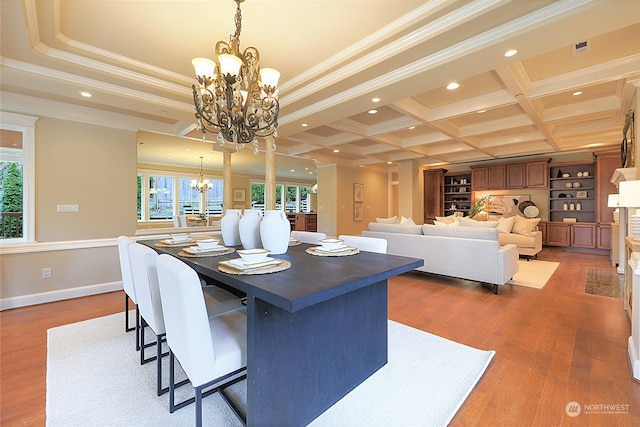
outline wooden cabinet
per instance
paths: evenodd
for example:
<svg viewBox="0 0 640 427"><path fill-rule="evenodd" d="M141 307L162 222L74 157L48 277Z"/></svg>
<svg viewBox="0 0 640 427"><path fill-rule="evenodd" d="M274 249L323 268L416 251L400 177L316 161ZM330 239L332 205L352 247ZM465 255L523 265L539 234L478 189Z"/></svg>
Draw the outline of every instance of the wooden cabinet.
<svg viewBox="0 0 640 427"><path fill-rule="evenodd" d="M596 248L596 223L575 223L553 222L548 222L545 226L545 245L552 246L590 248Z"/></svg>
<svg viewBox="0 0 640 427"><path fill-rule="evenodd" d="M310 231L317 232L317 214L307 214L301 213L299 214L295 214L295 218L294 229L297 231Z"/></svg>
<svg viewBox="0 0 640 427"><path fill-rule="evenodd" d="M610 250L612 245L612 228L611 224L597 224L596 229L596 248Z"/></svg>
<svg viewBox="0 0 640 427"><path fill-rule="evenodd" d="M444 175L447 171L444 169L430 169L423 172L424 184L424 223L432 224L436 216L444 216Z"/></svg>
<svg viewBox="0 0 640 427"><path fill-rule="evenodd" d="M444 173L444 217L458 212L463 216L467 215L472 203L471 196L471 189L472 183L471 176L471 172L459 172L455 173Z"/></svg>
<svg viewBox="0 0 640 427"><path fill-rule="evenodd" d="M472 167L472 173L473 191L492 190L534 188L548 188L548 177L547 166L550 159L542 159L533 161L496 164L476 167Z"/></svg>
<svg viewBox="0 0 640 427"><path fill-rule="evenodd" d="M506 165L506 188L509 189L534 188L548 188L548 178L547 167L549 160L546 160L535 161L523 163L514 163Z"/></svg>
<svg viewBox="0 0 640 427"><path fill-rule="evenodd" d="M616 169L621 167L620 152L619 150L598 153L593 153L596 157L596 195L597 199L596 214L598 223L607 224L613 222L613 213L616 208L608 207L608 194L617 194L618 190L615 184L611 183L611 179Z"/></svg>

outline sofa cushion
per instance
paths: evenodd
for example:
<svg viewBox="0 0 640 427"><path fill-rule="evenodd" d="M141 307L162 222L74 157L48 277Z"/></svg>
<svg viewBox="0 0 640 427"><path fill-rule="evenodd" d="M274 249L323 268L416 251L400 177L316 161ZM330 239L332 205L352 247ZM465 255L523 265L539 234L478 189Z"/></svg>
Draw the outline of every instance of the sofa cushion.
<svg viewBox="0 0 640 427"><path fill-rule="evenodd" d="M392 233L422 235L422 225L404 225L396 224L378 223L370 222L368 225L370 231L387 232Z"/></svg>
<svg viewBox="0 0 640 427"><path fill-rule="evenodd" d="M398 223L398 219L397 216L392 216L394 217L386 218L376 218L376 222L379 223L392 224L396 224Z"/></svg>
<svg viewBox="0 0 640 427"><path fill-rule="evenodd" d="M496 228L498 224L498 221L478 221L470 218L464 217L459 218L459 222L461 226L469 227L484 228Z"/></svg>
<svg viewBox="0 0 640 427"><path fill-rule="evenodd" d="M529 234L503 233L499 233L499 242L501 246L509 244L515 244L519 249L524 248L534 248L536 245L536 240L534 235Z"/></svg>
<svg viewBox="0 0 640 427"><path fill-rule="evenodd" d="M449 223L443 222L436 220L434 220L434 225L440 227L450 227L457 226L460 224L457 222L453 222Z"/></svg>
<svg viewBox="0 0 640 427"><path fill-rule="evenodd" d="M516 216L513 216L509 217L503 217L498 220L498 223L497 228L499 233L511 233L513 226L515 222Z"/></svg>
<svg viewBox="0 0 640 427"><path fill-rule="evenodd" d="M536 231L537 226L541 219L541 218L526 219L520 216L516 216L515 221L513 227L511 231L512 233L521 234L526 234L531 232Z"/></svg>
<svg viewBox="0 0 640 427"><path fill-rule="evenodd" d="M431 236L450 237L454 237L498 241L498 233L496 228L486 228L451 226L444 227L428 224L422 224L422 234Z"/></svg>

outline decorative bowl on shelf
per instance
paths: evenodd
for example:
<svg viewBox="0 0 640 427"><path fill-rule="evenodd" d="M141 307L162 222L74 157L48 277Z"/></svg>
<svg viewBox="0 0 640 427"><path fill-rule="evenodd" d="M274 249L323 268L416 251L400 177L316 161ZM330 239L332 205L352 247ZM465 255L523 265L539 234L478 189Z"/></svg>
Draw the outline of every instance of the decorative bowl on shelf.
<svg viewBox="0 0 640 427"><path fill-rule="evenodd" d="M332 238L325 238L327 239L323 239L319 240L319 241L324 249L330 250L339 248L343 245L343 241L342 239Z"/></svg>
<svg viewBox="0 0 640 427"><path fill-rule="evenodd" d="M573 187L572 183L568 182L566 184L565 182L565 187L567 188L571 188Z"/></svg>
<svg viewBox="0 0 640 427"><path fill-rule="evenodd" d="M212 249L218 246L219 242L219 240L215 239L205 239L201 240L197 240L196 242L199 247L203 249Z"/></svg>
<svg viewBox="0 0 640 427"><path fill-rule="evenodd" d="M582 171L582 176L584 177L588 177L590 175L589 171L584 171L583 173Z"/></svg>
<svg viewBox="0 0 640 427"><path fill-rule="evenodd" d="M579 182L574 182L573 184L573 188L577 188L581 187L581 183Z"/></svg>
<svg viewBox="0 0 640 427"><path fill-rule="evenodd" d="M270 252L270 251L265 249L259 248L250 249L238 250L236 251L240 256L245 263L255 263L260 262L265 260Z"/></svg>
<svg viewBox="0 0 640 427"><path fill-rule="evenodd" d="M563 178L567 178L571 176L570 175L569 173L563 173L562 176Z"/></svg>

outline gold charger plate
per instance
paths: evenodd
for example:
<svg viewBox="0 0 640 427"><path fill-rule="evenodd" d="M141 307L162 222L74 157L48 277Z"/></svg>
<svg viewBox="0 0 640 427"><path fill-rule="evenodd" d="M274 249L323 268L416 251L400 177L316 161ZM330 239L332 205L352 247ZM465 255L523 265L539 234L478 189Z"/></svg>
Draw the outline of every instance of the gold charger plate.
<svg viewBox="0 0 640 427"><path fill-rule="evenodd" d="M297 246L301 244L302 243L301 240L295 239L290 239L289 242L288 246Z"/></svg>
<svg viewBox="0 0 640 427"><path fill-rule="evenodd" d="M201 257L206 257L226 255L235 252L235 248L227 248L224 250L213 251L209 251L202 253L192 253L181 250L178 254L179 256L196 258Z"/></svg>
<svg viewBox="0 0 640 427"><path fill-rule="evenodd" d="M310 247L305 250L305 252L311 255L318 256L332 257L343 256L348 256L358 254L359 250L357 248L353 247L350 248L351 250L338 251L334 252L322 251L316 250L316 247Z"/></svg>
<svg viewBox="0 0 640 427"><path fill-rule="evenodd" d="M281 262L275 265L271 265L259 268L243 270L237 269L227 264L219 263L218 266L219 271L229 274L238 275L253 275L273 273L283 271L289 269L291 266L291 262L284 260L280 260Z"/></svg>

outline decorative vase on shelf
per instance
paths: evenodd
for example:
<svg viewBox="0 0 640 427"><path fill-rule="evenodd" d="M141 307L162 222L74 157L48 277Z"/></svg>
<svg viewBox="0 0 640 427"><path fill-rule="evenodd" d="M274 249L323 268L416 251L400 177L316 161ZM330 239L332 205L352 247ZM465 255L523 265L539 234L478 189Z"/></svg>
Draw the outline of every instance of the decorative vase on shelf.
<svg viewBox="0 0 640 427"><path fill-rule="evenodd" d="M272 254L283 254L287 252L289 244L290 227L290 223L286 216L285 212L281 210L266 210L263 218L260 224L260 232L262 243L264 248L270 250Z"/></svg>
<svg viewBox="0 0 640 427"><path fill-rule="evenodd" d="M237 246L241 244L239 232L239 221L242 216L241 209L227 209L224 216L220 219L220 224L222 236L225 246Z"/></svg>
<svg viewBox="0 0 640 427"><path fill-rule="evenodd" d="M260 233L260 224L262 217L262 212L259 210L247 209L239 222L239 233L243 248L247 249L262 248L262 243Z"/></svg>

